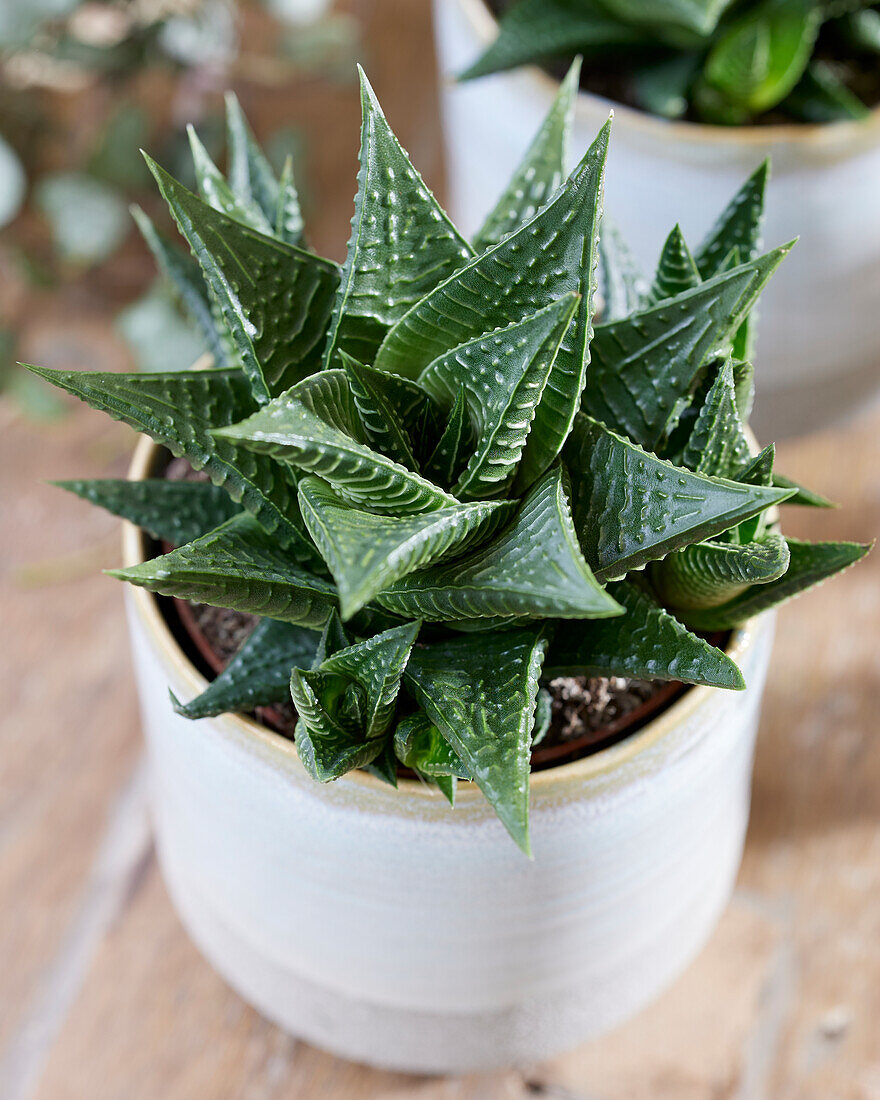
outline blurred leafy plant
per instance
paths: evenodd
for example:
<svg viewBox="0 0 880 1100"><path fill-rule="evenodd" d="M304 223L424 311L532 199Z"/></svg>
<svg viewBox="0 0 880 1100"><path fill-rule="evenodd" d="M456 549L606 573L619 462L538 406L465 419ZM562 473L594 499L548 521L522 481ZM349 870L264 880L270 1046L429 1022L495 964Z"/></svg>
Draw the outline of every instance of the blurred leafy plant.
<svg viewBox="0 0 880 1100"><path fill-rule="evenodd" d="M112 575L151 591L259 615L261 623L236 657L201 697L174 705L192 718L292 699L299 717L294 738L304 766L320 782L366 767L396 785L398 761L453 799L457 778L476 781L517 843L527 852L530 752L549 720L544 681L563 674L643 677L740 690L746 685L733 660L700 632L732 629L858 560L867 547L849 543L806 544L780 535L774 509L784 501L820 502L775 472L773 447L752 455L745 430L754 374L740 353L751 343L750 311L789 246L760 253L765 167L747 182L694 253L673 229L652 282L639 279L619 237L600 238L603 179L610 127L606 124L567 180L562 173L578 74L576 65L514 178L473 243L462 237L409 162L364 77L360 170L348 254L341 268L308 250L291 164L277 177L255 141L234 97L228 99L229 167L224 176L191 133L198 197L150 160L150 167L191 255L162 236L142 211L136 214L141 231L214 354L211 368L128 375L30 369L62 389L138 429L209 475L210 482L82 481L63 484L178 548Z"/></svg>
<svg viewBox="0 0 880 1100"><path fill-rule="evenodd" d="M877 93L877 56L880 51L880 9L865 0L554 0L516 0L502 11L497 38L462 76L467 79L575 53L583 54L589 65L610 65L615 75L623 75L630 100L648 112L671 118L687 116L715 124L745 125L773 111L804 121L817 122L863 118L869 111L855 89L862 69L874 77L868 82Z"/></svg>

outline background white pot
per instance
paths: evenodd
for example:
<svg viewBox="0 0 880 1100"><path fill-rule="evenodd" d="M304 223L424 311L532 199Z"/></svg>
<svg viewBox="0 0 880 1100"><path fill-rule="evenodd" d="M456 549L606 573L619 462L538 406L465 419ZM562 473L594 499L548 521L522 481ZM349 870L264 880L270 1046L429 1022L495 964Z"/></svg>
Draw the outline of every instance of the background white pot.
<svg viewBox="0 0 880 1100"><path fill-rule="evenodd" d="M160 863L180 918L207 958L249 1002L292 1033L350 1059L411 1071L457 1073L541 1059L623 1021L661 991L699 951L729 898L738 868L748 815L754 738L773 631L773 616L763 616L735 634L730 649L750 685L744 693L694 688L631 738L586 759L534 774L531 782L533 862L522 856L475 787L462 782L454 812L437 792L408 780L395 791L362 772L320 787L304 772L291 742L235 715L189 722L172 711L168 688L186 702L206 686L171 634L154 597L141 589L126 590L136 674L151 765L153 810ZM125 565L142 561L146 550L140 531L125 525ZM136 452L130 477L147 477L156 449L145 439Z"/></svg>
<svg viewBox="0 0 880 1100"><path fill-rule="evenodd" d="M772 247L800 235L799 243L762 296L758 360L759 397L753 421L760 437L772 438L821 426L875 397L880 385L880 108L865 122L730 128L671 122L581 92L576 106L572 150L578 160L614 107L615 121L607 174L606 205L647 273L652 272L667 232L679 221L687 239L695 246L739 186L766 156L773 158L764 241ZM497 24L482 0L434 0L446 140L450 212L465 233L474 232L496 200L551 104L559 84L534 65L457 85L453 79L495 38Z"/></svg>

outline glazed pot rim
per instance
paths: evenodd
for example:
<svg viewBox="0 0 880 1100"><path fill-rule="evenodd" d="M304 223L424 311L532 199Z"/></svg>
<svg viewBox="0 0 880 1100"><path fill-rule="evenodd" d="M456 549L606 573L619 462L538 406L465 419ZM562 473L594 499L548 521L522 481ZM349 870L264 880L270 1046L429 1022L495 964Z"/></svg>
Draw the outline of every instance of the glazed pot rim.
<svg viewBox="0 0 880 1100"><path fill-rule="evenodd" d="M650 113L581 89L576 100L576 114L582 113L587 102L606 107L609 114L620 115L630 127L642 130L647 136L665 139L676 138L694 145L719 144L738 146L798 145L816 150L851 139L855 151L880 141L880 105L875 106L868 117L861 120L843 120L825 123L778 123L763 125L726 126L682 120L665 119ZM484 48L494 40L498 23L485 0L451 0L458 3L474 34ZM509 71L521 74L546 94L554 98L560 83L537 64L527 64L487 76L502 75ZM436 4L450 0L435 0Z"/></svg>
<svg viewBox="0 0 880 1100"><path fill-rule="evenodd" d="M722 689L691 685L682 695L640 729L614 744L573 761L531 772L530 790L539 790L563 780L585 781L612 773L646 753L669 736L697 711L711 702ZM156 596L143 587L127 586L132 605L153 642L176 671L180 680L194 696L207 688L208 682L186 655L162 613ZM293 742L251 718L231 712L217 717L232 725L240 736L256 741L280 764L302 768ZM142 563L148 556L146 537L143 530L128 521L122 521L122 544L123 564L126 568ZM128 480L142 480L150 476L152 464L162 447L144 435L137 444L128 471ZM748 621L732 632L725 651L738 665L754 643L760 617ZM367 789L388 791L387 783L359 769L345 777ZM436 792L416 779L400 778L399 785L407 794L433 798ZM479 794L474 784L462 781L459 795Z"/></svg>

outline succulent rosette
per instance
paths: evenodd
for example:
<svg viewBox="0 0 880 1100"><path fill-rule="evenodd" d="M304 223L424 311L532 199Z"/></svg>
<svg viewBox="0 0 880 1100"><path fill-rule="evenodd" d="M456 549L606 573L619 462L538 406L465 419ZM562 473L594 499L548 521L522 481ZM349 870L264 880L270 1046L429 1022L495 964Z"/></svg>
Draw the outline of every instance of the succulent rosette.
<svg viewBox="0 0 880 1100"><path fill-rule="evenodd" d="M192 135L199 197L149 162L190 254L165 240L141 211L135 214L151 249L205 335L211 367L150 375L36 370L41 376L147 435L210 479L63 482L176 548L114 575L150 591L260 616L244 647L201 695L176 707L192 719L292 700L297 712L296 747L306 769L320 782L366 767L394 785L401 764L453 799L458 778L476 782L520 847L528 850L529 754L550 723L549 680L558 675L604 675L743 688L737 665L705 635L729 630L854 562L866 548L848 543L808 544L781 536L775 523L778 504L824 502L776 473L772 445L755 455L744 427L752 399L752 312L760 292L790 247L759 251L765 167L748 180L695 252L674 228L651 281L640 279L618 233L602 223L602 187L611 125L605 125L569 177L563 171L577 73L574 67L515 175L473 242L462 237L413 167L363 77L360 172L347 257L342 267L309 251L290 164L276 177L230 97L228 175L223 175Z"/></svg>

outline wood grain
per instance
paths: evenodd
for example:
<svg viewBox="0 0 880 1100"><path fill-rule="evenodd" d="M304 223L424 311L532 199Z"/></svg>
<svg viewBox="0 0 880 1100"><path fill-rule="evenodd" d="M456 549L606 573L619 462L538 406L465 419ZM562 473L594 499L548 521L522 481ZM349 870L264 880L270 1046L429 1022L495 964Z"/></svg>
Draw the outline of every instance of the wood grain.
<svg viewBox="0 0 880 1100"><path fill-rule="evenodd" d="M487 1077L443 1080L388 1074L341 1062L280 1033L240 1001L197 954L170 908L149 840L138 724L117 584L97 571L117 561L115 523L42 482L49 477L121 474L132 436L122 428L78 407L52 426L30 425L7 403L0 405L0 559L5 646L0 673L0 1092L4 1100L271 1100L290 1097L338 1100L510 1100L544 1095L549 1100L857 1100L880 1098L880 665L880 560L877 556L782 611L759 741L751 828L736 898L698 961L662 999L615 1033L551 1063ZM291 112L307 134L318 247L338 257L345 247L354 183L359 108L355 86L311 80L279 96L276 89L244 81L241 96L262 127ZM393 124L432 185L442 185L427 3L409 0L351 3L362 18L370 73ZM873 538L880 526L880 409L847 426L779 448L778 467L841 502L838 512L788 511L787 530L805 537ZM5 313L17 315L27 357L52 365L124 368L129 364L102 301L79 286L48 296L6 283Z"/></svg>

